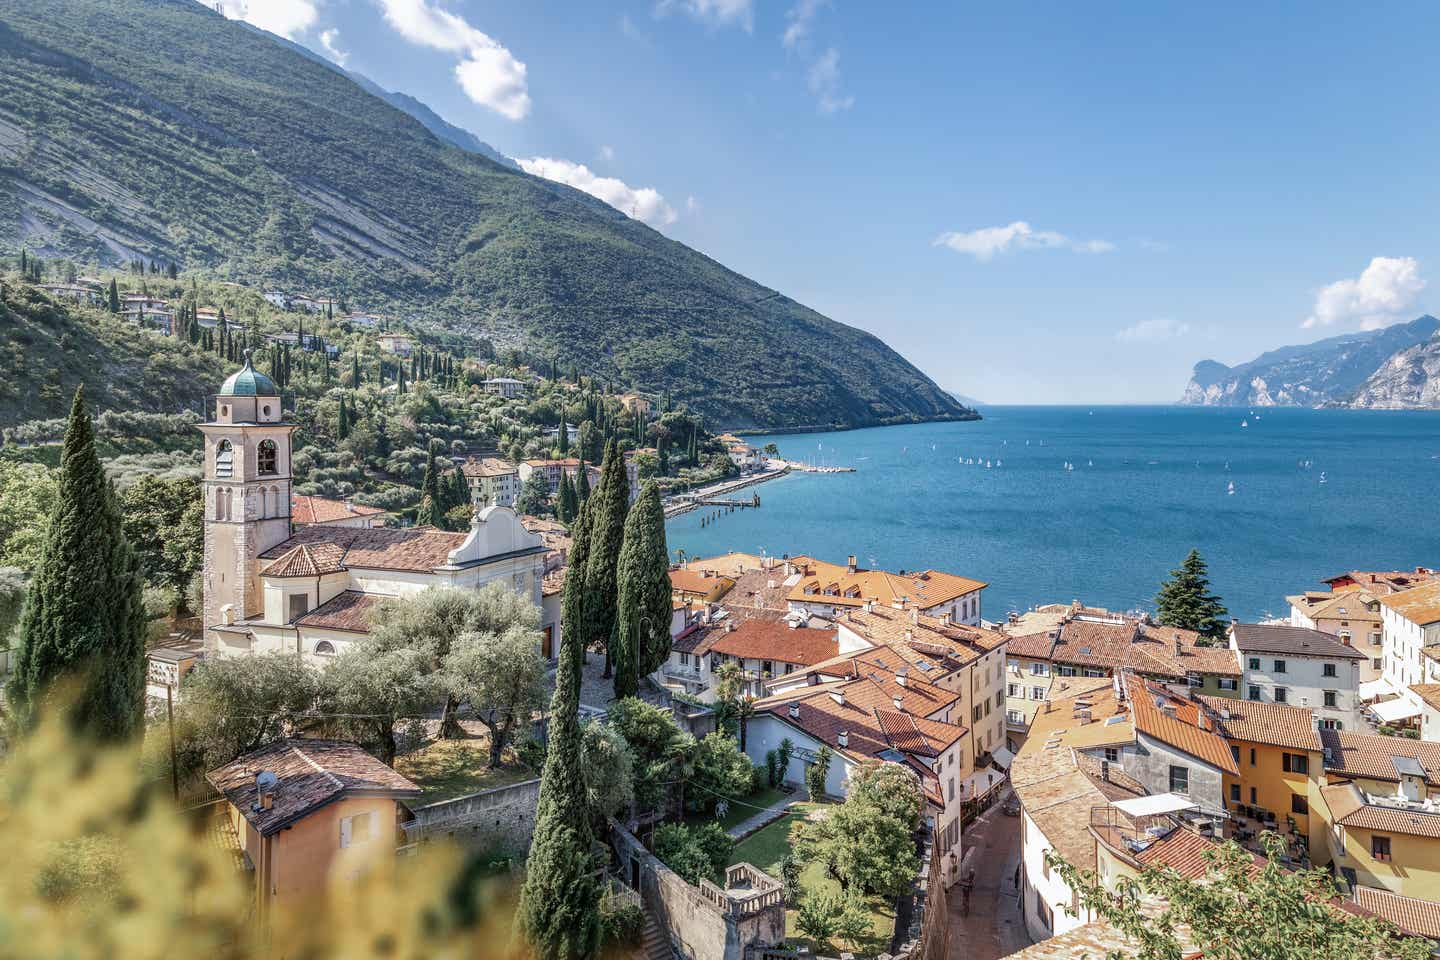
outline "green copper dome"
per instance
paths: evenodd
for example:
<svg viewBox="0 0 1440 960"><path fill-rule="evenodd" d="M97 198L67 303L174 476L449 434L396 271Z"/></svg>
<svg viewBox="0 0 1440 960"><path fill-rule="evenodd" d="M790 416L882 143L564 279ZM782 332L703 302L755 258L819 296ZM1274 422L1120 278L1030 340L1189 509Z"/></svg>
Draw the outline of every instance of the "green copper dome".
<svg viewBox="0 0 1440 960"><path fill-rule="evenodd" d="M267 376L254 369L247 350L243 368L231 375L223 384L219 392L219 396L256 396L277 397L281 394L273 381Z"/></svg>

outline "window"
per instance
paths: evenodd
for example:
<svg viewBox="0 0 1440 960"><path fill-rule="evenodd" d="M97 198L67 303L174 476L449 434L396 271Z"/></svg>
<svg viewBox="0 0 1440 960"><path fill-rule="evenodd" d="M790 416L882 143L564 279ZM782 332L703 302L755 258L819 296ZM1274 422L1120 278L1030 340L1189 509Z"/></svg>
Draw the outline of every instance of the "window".
<svg viewBox="0 0 1440 960"><path fill-rule="evenodd" d="M1328 662L1323 664L1322 673L1324 677L1337 677L1336 664Z"/></svg>
<svg viewBox="0 0 1440 960"><path fill-rule="evenodd" d="M1338 702L1338 695L1336 691L1330 690L1323 691L1323 702L1325 707L1332 708L1336 707Z"/></svg>
<svg viewBox="0 0 1440 960"><path fill-rule="evenodd" d="M1017 697L1022 695L1022 690L1020 684L1007 684L1007 695L1013 697Z"/></svg>
<svg viewBox="0 0 1440 960"><path fill-rule="evenodd" d="M314 650L315 655L327 656L331 656L335 654L335 649L332 642L323 640L316 643Z"/></svg>
<svg viewBox="0 0 1440 960"><path fill-rule="evenodd" d="M1257 761L1256 750L1253 746L1249 751L1249 760L1252 767L1256 765Z"/></svg>
<svg viewBox="0 0 1440 960"><path fill-rule="evenodd" d="M1230 748L1234 762L1238 766L1241 759L1240 748L1235 745L1231 745Z"/></svg>
<svg viewBox="0 0 1440 960"><path fill-rule="evenodd" d="M1382 634L1378 632L1373 632L1369 635L1370 645L1375 646L1380 646L1382 643Z"/></svg>
<svg viewBox="0 0 1440 960"><path fill-rule="evenodd" d="M1257 791L1256 787L1252 786L1249 791L1249 803L1253 805L1257 804Z"/></svg>
<svg viewBox="0 0 1440 960"><path fill-rule="evenodd" d="M342 818L340 822L340 846L344 848L370 840L372 828L372 813L366 813Z"/></svg>
<svg viewBox="0 0 1440 960"><path fill-rule="evenodd" d="M981 718L981 707L977 705L973 707L972 714L972 722L979 721Z"/></svg>
<svg viewBox="0 0 1440 960"><path fill-rule="evenodd" d="M1229 791L1231 802L1237 804L1241 803L1241 786L1237 783L1232 783Z"/></svg>
<svg viewBox="0 0 1440 960"><path fill-rule="evenodd" d="M1030 673L1035 676L1044 676L1048 675L1048 665L1042 662L1030 663Z"/></svg>
<svg viewBox="0 0 1440 960"><path fill-rule="evenodd" d="M1248 699L1252 701L1261 701L1261 690L1259 686L1254 685L1250 685L1248 689Z"/></svg>
<svg viewBox="0 0 1440 960"><path fill-rule="evenodd" d="M1277 674L1282 674L1286 673L1286 661L1282 660L1275 660L1273 663L1273 672Z"/></svg>
<svg viewBox="0 0 1440 960"><path fill-rule="evenodd" d="M989 716L991 712L991 703L988 699L984 703L984 707L983 716Z"/></svg>
<svg viewBox="0 0 1440 960"><path fill-rule="evenodd" d="M1169 768L1169 789L1171 793L1188 794L1188 768L1180 766L1171 765Z"/></svg>
<svg viewBox="0 0 1440 960"><path fill-rule="evenodd" d="M1098 678L1106 675L1102 670L1086 668L1083 675L1086 677Z"/></svg>
<svg viewBox="0 0 1440 960"><path fill-rule="evenodd" d="M1343 729L1343 725L1341 721L1328 718L1320 720L1321 727L1322 729L1333 730L1338 730Z"/></svg>
<svg viewBox="0 0 1440 960"><path fill-rule="evenodd" d="M996 708L1002 707L1004 702L1004 698L1002 694L997 693L994 699L994 704Z"/></svg>
<svg viewBox="0 0 1440 960"><path fill-rule="evenodd" d="M1031 700L1043 700L1045 695L1045 688L1040 686L1033 686L1031 689Z"/></svg>
<svg viewBox="0 0 1440 960"><path fill-rule="evenodd" d="M679 664L682 666L689 666L690 662L690 653L679 653Z"/></svg>
<svg viewBox="0 0 1440 960"><path fill-rule="evenodd" d="M1391 858L1391 842L1389 837L1376 835L1371 837L1371 855L1374 860L1379 861L1389 861Z"/></svg>
<svg viewBox="0 0 1440 960"><path fill-rule="evenodd" d="M288 597L288 621L292 622L303 616L308 610L308 596L303 593L298 594L293 594Z"/></svg>
<svg viewBox="0 0 1440 960"><path fill-rule="evenodd" d="M274 441L266 439L260 442L257 451L257 470L260 475L272 475L278 473L278 450Z"/></svg>
<svg viewBox="0 0 1440 960"><path fill-rule="evenodd" d="M1062 665L1058 667L1059 676L1072 677L1077 675L1076 668L1072 666Z"/></svg>
<svg viewBox="0 0 1440 960"><path fill-rule="evenodd" d="M1297 794L1291 796L1291 810L1292 814L1301 815L1308 815L1308 803L1306 798Z"/></svg>
<svg viewBox="0 0 1440 960"><path fill-rule="evenodd" d="M1282 704L1287 703L1288 696L1288 692L1287 688L1281 687L1276 687L1274 691L1274 702Z"/></svg>
<svg viewBox="0 0 1440 960"><path fill-rule="evenodd" d="M1374 669L1379 670L1382 668L1382 659L1377 657L1372 659L1372 666Z"/></svg>
<svg viewBox="0 0 1440 960"><path fill-rule="evenodd" d="M948 796L950 801L955 801L955 782L953 777L948 779Z"/></svg>
<svg viewBox="0 0 1440 960"><path fill-rule="evenodd" d="M1284 772L1304 774L1308 774L1308 756L1301 754L1296 754L1284 753L1282 756L1282 768Z"/></svg>
<svg viewBox="0 0 1440 960"><path fill-rule="evenodd" d="M231 442L227 439L222 439L216 447L214 475L218 478L231 478L233 474L233 448Z"/></svg>
<svg viewBox="0 0 1440 960"><path fill-rule="evenodd" d="M1223 691L1238 691L1238 680L1234 678L1218 678L1218 688Z"/></svg>
<svg viewBox="0 0 1440 960"><path fill-rule="evenodd" d="M1119 752L1118 748L1112 747L1106 747L1104 750L1104 757L1107 762L1115 763L1119 761Z"/></svg>
<svg viewBox="0 0 1440 960"><path fill-rule="evenodd" d="M1038 889L1035 893L1035 899L1036 913L1038 918L1043 925L1045 929L1049 930L1053 928L1053 914L1051 909L1044 901ZM1044 868L1048 879L1048 864Z"/></svg>
<svg viewBox="0 0 1440 960"><path fill-rule="evenodd" d="M1251 657L1249 660L1249 669L1254 670L1260 670L1260 659L1257 657Z"/></svg>

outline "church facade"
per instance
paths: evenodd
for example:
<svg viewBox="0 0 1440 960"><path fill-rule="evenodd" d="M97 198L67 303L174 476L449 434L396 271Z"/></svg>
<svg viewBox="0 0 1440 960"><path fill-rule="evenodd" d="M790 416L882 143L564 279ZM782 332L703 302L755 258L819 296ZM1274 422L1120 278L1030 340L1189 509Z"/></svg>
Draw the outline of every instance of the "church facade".
<svg viewBox="0 0 1440 960"><path fill-rule="evenodd" d="M199 426L204 436L205 522L202 613L206 648L212 655L231 656L284 651L321 663L367 633L376 606L387 598L410 595L431 587L477 588L500 581L541 607L546 547L509 507L493 506L477 511L467 532L449 532L427 527L387 528L323 525L295 528L292 522L291 433L295 427L284 422L279 389L247 359L243 368L227 380L212 400L213 419ZM546 623L541 615L550 657L558 644L558 624Z"/></svg>

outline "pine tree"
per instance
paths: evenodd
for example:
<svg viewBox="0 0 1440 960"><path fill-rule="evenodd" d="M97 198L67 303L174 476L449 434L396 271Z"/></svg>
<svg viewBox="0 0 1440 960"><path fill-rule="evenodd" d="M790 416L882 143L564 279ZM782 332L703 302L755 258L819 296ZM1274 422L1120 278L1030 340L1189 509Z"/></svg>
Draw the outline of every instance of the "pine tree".
<svg viewBox="0 0 1440 960"><path fill-rule="evenodd" d="M629 504L628 487L623 460L617 444L613 441L607 446L599 485L589 507L594 512L591 548L586 568L587 614L587 641L606 643L606 664L603 676L610 677L612 665L611 640L616 628L616 606L617 566L623 542L625 520Z"/></svg>
<svg viewBox="0 0 1440 960"><path fill-rule="evenodd" d="M108 287L107 307L110 313L117 314L120 312L120 301L118 291L118 286L116 280L112 277Z"/></svg>
<svg viewBox="0 0 1440 960"><path fill-rule="evenodd" d="M45 544L32 579L20 628L18 652L8 692L15 716L22 726L32 726L53 681L73 675L79 684L71 714L76 729L105 742L127 739L141 730L144 714L144 644L147 625L141 599L143 581L138 560L125 536L115 495L97 456L82 386L75 393L63 446L57 495Z"/></svg>
<svg viewBox="0 0 1440 960"><path fill-rule="evenodd" d="M350 430L350 423L346 400L343 394L340 399L339 406L337 429L336 434L338 439L343 441L348 438Z"/></svg>
<svg viewBox="0 0 1440 960"><path fill-rule="evenodd" d="M562 635L554 693L550 704L547 753L543 770L533 839L526 862L526 874L516 914L516 932L539 960L589 960L599 952L599 889L596 882L591 817L586 798L580 748L579 699L584 632L583 627L586 587L581 576L568 577L562 601ZM588 565L589 522L585 512L576 522L569 560L572 572Z"/></svg>
<svg viewBox="0 0 1440 960"><path fill-rule="evenodd" d="M1196 631L1206 638L1217 640L1225 636L1227 629L1226 618L1228 614L1219 597L1211 594L1207 565L1196 549L1192 549L1179 568L1171 571L1169 580L1162 584L1156 598L1159 622L1163 625Z"/></svg>
<svg viewBox="0 0 1440 960"><path fill-rule="evenodd" d="M669 558L664 526L664 512L656 481L645 482L639 497L629 511L624 528L624 539L617 570L618 604L615 637L615 693L617 699L637 694L639 678L651 674L663 664L670 654L671 638L672 593L669 577Z"/></svg>
<svg viewBox="0 0 1440 960"><path fill-rule="evenodd" d="M428 454L426 467L421 486L421 499L416 518L417 525L429 525L444 529L444 504L440 489L436 462L433 449Z"/></svg>

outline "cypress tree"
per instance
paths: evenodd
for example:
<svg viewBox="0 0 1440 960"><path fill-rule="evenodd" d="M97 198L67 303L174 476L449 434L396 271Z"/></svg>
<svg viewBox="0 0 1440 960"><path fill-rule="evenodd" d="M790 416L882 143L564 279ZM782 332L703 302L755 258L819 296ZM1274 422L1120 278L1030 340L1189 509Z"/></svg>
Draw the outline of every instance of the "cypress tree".
<svg viewBox="0 0 1440 960"><path fill-rule="evenodd" d="M114 491L95 452L92 428L81 387L75 392L63 447L56 500L45 544L30 587L20 629L18 653L8 692L15 716L22 726L32 726L52 681L74 675L79 685L70 718L78 731L102 741L124 740L141 730L144 714L144 648L146 621L141 598L143 582L139 562L124 533Z"/></svg>
<svg viewBox="0 0 1440 960"><path fill-rule="evenodd" d="M120 302L116 280L112 277L108 289L107 306L110 313L117 314L120 312Z"/></svg>
<svg viewBox="0 0 1440 960"><path fill-rule="evenodd" d="M444 528L444 505L441 495L434 453L432 449L428 455L427 464L421 486L421 499L416 519L417 525L429 525Z"/></svg>
<svg viewBox="0 0 1440 960"><path fill-rule="evenodd" d="M591 491L588 479L588 469L585 461L582 456L577 473L576 490L577 517L579 508L583 507L588 502Z"/></svg>
<svg viewBox="0 0 1440 960"><path fill-rule="evenodd" d="M1162 584L1156 598L1159 622L1163 625L1196 631L1205 637L1215 640L1223 638L1227 629L1226 618L1228 614L1219 597L1211 594L1207 565L1196 549L1192 549L1180 567L1170 572L1170 579Z"/></svg>
<svg viewBox="0 0 1440 960"><path fill-rule="evenodd" d="M615 648L615 694L617 699L638 694L639 678L656 671L669 656L671 644L670 626L672 611L672 596L669 576L668 549L664 527L664 514L657 483L652 480L645 483L639 497L629 511L624 527L624 540L617 568L618 603L616 627L613 644Z"/></svg>
<svg viewBox="0 0 1440 960"><path fill-rule="evenodd" d="M462 469L457 466L451 475L450 492L450 508L469 505L472 501L472 494Z"/></svg>
<svg viewBox="0 0 1440 960"><path fill-rule="evenodd" d="M611 677L612 657L610 642L616 628L616 576L619 557L623 542L625 520L629 504L628 489L623 460L617 444L613 440L607 445L600 483L589 506L594 513L590 551L586 568L587 616L587 641L606 643L606 663L603 677Z"/></svg>
<svg viewBox="0 0 1440 960"><path fill-rule="evenodd" d="M402 395L406 393L406 370L403 362L398 365L397 394Z"/></svg>
<svg viewBox="0 0 1440 960"><path fill-rule="evenodd" d="M574 520L576 514L574 485L571 480L570 476L562 471L561 479L557 495L556 513L558 521L567 524Z"/></svg>
<svg viewBox="0 0 1440 960"><path fill-rule="evenodd" d="M658 443L658 471L661 476L668 475L669 471L668 445L663 438Z"/></svg>
<svg viewBox="0 0 1440 960"><path fill-rule="evenodd" d="M359 354L357 350L352 356L352 386L357 388L360 384L361 373L360 369Z"/></svg>
<svg viewBox="0 0 1440 960"><path fill-rule="evenodd" d="M567 457L569 448L568 429L564 417L562 417L559 428L558 441L558 445L561 459Z"/></svg>
<svg viewBox="0 0 1440 960"><path fill-rule="evenodd" d="M337 439L342 440L348 439L350 426L346 400L343 394L340 399L339 408L337 430Z"/></svg>
<svg viewBox="0 0 1440 960"><path fill-rule="evenodd" d="M24 276L28 276L28 262L26 249L23 246L20 252L20 273Z"/></svg>
<svg viewBox="0 0 1440 960"><path fill-rule="evenodd" d="M543 770L534 833L516 915L516 932L539 960L590 960L599 949L599 890L595 878L591 816L586 800L580 749L579 699L586 599L585 578L574 574L587 566L590 528L587 512L582 512L573 531L570 566L562 601L562 633L554 692L550 705L547 754Z"/></svg>

